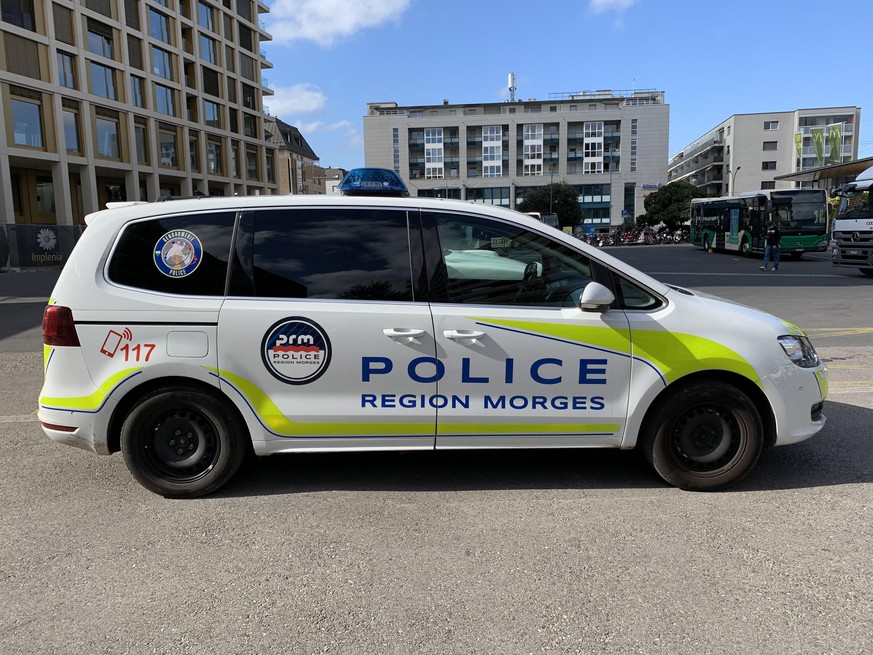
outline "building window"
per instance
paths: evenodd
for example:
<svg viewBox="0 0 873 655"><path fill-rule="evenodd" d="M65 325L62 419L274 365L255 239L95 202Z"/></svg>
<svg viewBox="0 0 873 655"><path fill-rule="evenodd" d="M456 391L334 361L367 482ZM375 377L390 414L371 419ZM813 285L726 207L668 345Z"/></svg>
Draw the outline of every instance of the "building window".
<svg viewBox="0 0 873 655"><path fill-rule="evenodd" d="M94 95L113 100L118 100L115 83L115 70L92 61L90 62L92 87L91 92Z"/></svg>
<svg viewBox="0 0 873 655"><path fill-rule="evenodd" d="M543 136L543 124L527 124L523 126L523 138L525 141L532 140L542 140Z"/></svg>
<svg viewBox="0 0 873 655"><path fill-rule="evenodd" d="M764 121L763 128L766 131L774 131L779 129L779 121Z"/></svg>
<svg viewBox="0 0 873 655"><path fill-rule="evenodd" d="M207 144L207 172L210 174L214 174L218 175L222 174L222 150L221 143L217 141L209 140Z"/></svg>
<svg viewBox="0 0 873 655"><path fill-rule="evenodd" d="M526 144L523 145L523 158L526 160L538 160L542 159L543 153L543 148L542 144Z"/></svg>
<svg viewBox="0 0 873 655"><path fill-rule="evenodd" d="M152 58L152 70L153 74L168 80L173 80L172 64L171 53L155 46L151 46Z"/></svg>
<svg viewBox="0 0 873 655"><path fill-rule="evenodd" d="M178 168L177 157L177 135L173 132L165 131L161 130L159 134L160 158L160 166L168 168Z"/></svg>
<svg viewBox="0 0 873 655"><path fill-rule="evenodd" d="M95 121L97 141L97 152L100 156L113 159L119 159L120 157L118 121L102 117L97 117Z"/></svg>
<svg viewBox="0 0 873 655"><path fill-rule="evenodd" d="M149 10L149 27L151 36L167 44L171 44L169 33L169 17L151 8Z"/></svg>
<svg viewBox="0 0 873 655"><path fill-rule="evenodd" d="M775 190L775 185L776 185L775 181L762 181L761 186L761 190Z"/></svg>
<svg viewBox="0 0 873 655"><path fill-rule="evenodd" d="M483 146L483 162L497 162L501 161L502 157L502 150L501 146ZM529 146L525 146L525 150L526 148Z"/></svg>
<svg viewBox="0 0 873 655"><path fill-rule="evenodd" d="M443 179L444 175L444 168L440 166L435 166L433 167L427 167L425 170L425 179Z"/></svg>
<svg viewBox="0 0 873 655"><path fill-rule="evenodd" d="M762 162L762 170L776 170L777 166L776 167L777 162L775 161L766 161Z"/></svg>
<svg viewBox="0 0 873 655"><path fill-rule="evenodd" d="M274 166L274 159L272 151L267 151L266 156L266 175L267 181L271 183L275 181Z"/></svg>
<svg viewBox="0 0 873 655"><path fill-rule="evenodd" d="M245 108L256 110L256 100L257 98L255 90L252 86L246 84L242 84L242 103Z"/></svg>
<svg viewBox="0 0 873 655"><path fill-rule="evenodd" d="M218 104L213 102L204 100L204 110L205 126L216 128L221 128L220 113L220 108Z"/></svg>
<svg viewBox="0 0 873 655"><path fill-rule="evenodd" d="M76 89L75 70L75 57L63 51L57 51L58 81L59 85L67 88Z"/></svg>
<svg viewBox="0 0 873 655"><path fill-rule="evenodd" d="M171 89L162 85L155 84L155 110L160 113L171 116L176 116L175 112L174 91Z"/></svg>
<svg viewBox="0 0 873 655"><path fill-rule="evenodd" d="M528 164L523 164L523 176L533 176L542 175L542 163L532 163Z"/></svg>
<svg viewBox="0 0 873 655"><path fill-rule="evenodd" d="M63 124L65 144L66 151L72 153L81 153L81 148L79 135L78 116L77 112L65 108L62 113L63 115Z"/></svg>
<svg viewBox="0 0 873 655"><path fill-rule="evenodd" d="M257 150L246 148L246 173L247 179L254 180L258 180L258 155Z"/></svg>
<svg viewBox="0 0 873 655"><path fill-rule="evenodd" d="M31 31L35 31L35 20L33 2L32 0L2 0L2 20L18 27Z"/></svg>
<svg viewBox="0 0 873 655"><path fill-rule="evenodd" d="M763 151L776 151L777 149L777 142L775 141L764 141L763 144Z"/></svg>
<svg viewBox="0 0 873 655"><path fill-rule="evenodd" d="M425 148L425 163L443 163L443 148Z"/></svg>
<svg viewBox="0 0 873 655"><path fill-rule="evenodd" d="M144 79L134 75L131 75L130 80L131 104L136 107L142 108L146 107L144 95Z"/></svg>
<svg viewBox="0 0 873 655"><path fill-rule="evenodd" d="M432 144L442 144L443 140L443 128L429 128L425 130L425 143Z"/></svg>
<svg viewBox="0 0 873 655"><path fill-rule="evenodd" d="M201 1L198 4L198 12L197 16L198 24L210 31L215 32L213 10L209 5Z"/></svg>
<svg viewBox="0 0 873 655"><path fill-rule="evenodd" d="M88 31L87 35L88 43L88 50L93 53L108 58L113 58L112 41L112 28L88 19Z"/></svg>
<svg viewBox="0 0 873 655"><path fill-rule="evenodd" d="M135 128L135 142L137 162L138 164L147 165L149 161L148 154L148 149L147 128L143 125L137 125Z"/></svg>
<svg viewBox="0 0 873 655"><path fill-rule="evenodd" d="M229 152L230 156L230 161L231 175L234 177L241 177L239 169L238 154L238 147L237 142L231 141L230 146Z"/></svg>
<svg viewBox="0 0 873 655"><path fill-rule="evenodd" d="M35 41L28 38L21 37L8 32L3 32L3 49L5 54L6 72L29 77L38 80L43 81L40 69L40 51L42 46Z"/></svg>
<svg viewBox="0 0 873 655"><path fill-rule="evenodd" d="M218 50L215 40L200 33L199 37L200 47L200 58L212 64L218 65L218 55L217 57Z"/></svg>
<svg viewBox="0 0 873 655"><path fill-rule="evenodd" d="M482 136L483 142L487 142L502 141L502 126L483 126Z"/></svg>
<svg viewBox="0 0 873 655"><path fill-rule="evenodd" d="M586 141L582 148L586 160L593 157L603 157L603 141Z"/></svg>
<svg viewBox="0 0 873 655"><path fill-rule="evenodd" d="M191 170L196 172L200 170L199 161L199 139L197 133L191 132L189 135L189 161Z"/></svg>
<svg viewBox="0 0 873 655"><path fill-rule="evenodd" d="M12 98L10 101L13 132L13 144L41 148L43 148L43 135L41 117L41 105L37 102L32 102Z"/></svg>
<svg viewBox="0 0 873 655"><path fill-rule="evenodd" d="M585 138L603 138L603 122L585 122L583 127L584 133Z"/></svg>
<svg viewBox="0 0 873 655"><path fill-rule="evenodd" d="M257 133L257 119L254 115L243 113L243 119L244 135L248 137L257 138L258 134Z"/></svg>

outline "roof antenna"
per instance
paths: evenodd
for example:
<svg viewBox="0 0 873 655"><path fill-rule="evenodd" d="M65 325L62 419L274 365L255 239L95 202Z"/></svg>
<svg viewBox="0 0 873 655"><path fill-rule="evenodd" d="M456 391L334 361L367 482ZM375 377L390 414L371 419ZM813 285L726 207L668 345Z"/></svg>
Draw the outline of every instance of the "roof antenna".
<svg viewBox="0 0 873 655"><path fill-rule="evenodd" d="M516 78L515 74L511 72L508 76L508 89L510 93L510 102L515 102L516 82Z"/></svg>

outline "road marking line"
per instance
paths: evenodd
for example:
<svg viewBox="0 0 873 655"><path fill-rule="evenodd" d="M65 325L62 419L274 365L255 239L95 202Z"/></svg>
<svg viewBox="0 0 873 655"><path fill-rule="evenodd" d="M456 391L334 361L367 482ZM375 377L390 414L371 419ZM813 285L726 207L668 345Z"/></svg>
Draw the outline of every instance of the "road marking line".
<svg viewBox="0 0 873 655"><path fill-rule="evenodd" d="M34 422L38 422L39 420L37 416L33 414L28 415L8 416L0 416L0 423L17 423Z"/></svg>
<svg viewBox="0 0 873 655"><path fill-rule="evenodd" d="M47 298L43 297L12 297L4 296L0 298L0 304L10 304L33 303L48 304Z"/></svg>

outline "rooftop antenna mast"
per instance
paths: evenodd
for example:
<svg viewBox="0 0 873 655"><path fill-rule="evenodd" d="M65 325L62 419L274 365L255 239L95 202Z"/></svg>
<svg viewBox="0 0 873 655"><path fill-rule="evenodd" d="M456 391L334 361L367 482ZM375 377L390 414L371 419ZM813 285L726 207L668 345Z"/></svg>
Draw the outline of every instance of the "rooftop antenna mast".
<svg viewBox="0 0 873 655"><path fill-rule="evenodd" d="M515 102L516 82L516 78L515 74L511 72L508 76L508 89L510 93L510 102Z"/></svg>

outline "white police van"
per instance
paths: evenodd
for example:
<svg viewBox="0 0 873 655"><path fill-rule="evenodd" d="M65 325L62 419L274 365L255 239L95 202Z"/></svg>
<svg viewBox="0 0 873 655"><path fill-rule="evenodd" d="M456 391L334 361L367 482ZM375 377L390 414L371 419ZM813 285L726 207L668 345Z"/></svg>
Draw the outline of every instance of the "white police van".
<svg viewBox="0 0 873 655"><path fill-rule="evenodd" d="M197 497L217 490L232 477L248 451L259 455L311 451L590 447L639 448L665 482L687 489L721 489L748 474L765 447L808 439L825 425L822 407L827 390L827 372L803 331L766 313L661 283L598 250L515 211L479 204L433 199L364 195L369 190L392 193L391 182L382 186L359 176L358 195L207 198L125 206L95 213L60 276L44 316L45 380L39 401L39 420L49 438L106 455L120 451L133 475L148 489L168 497Z"/></svg>

